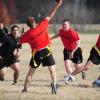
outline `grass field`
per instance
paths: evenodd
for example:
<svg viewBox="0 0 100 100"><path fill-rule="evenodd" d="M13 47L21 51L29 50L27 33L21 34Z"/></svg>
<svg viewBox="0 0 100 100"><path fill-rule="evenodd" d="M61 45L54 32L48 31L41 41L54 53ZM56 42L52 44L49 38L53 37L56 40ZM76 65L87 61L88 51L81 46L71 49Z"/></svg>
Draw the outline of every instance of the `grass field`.
<svg viewBox="0 0 100 100"><path fill-rule="evenodd" d="M81 72L80 74L75 76L76 80L76 81L66 86L63 80L63 79L65 72L65 70L63 60L63 55L62 50L63 52L63 47L61 42L60 39L57 39L53 40L51 45L54 57L56 61L56 65L58 80L58 92L56 95L52 95L51 92L50 83L51 81L49 73L47 68L46 67L44 68L41 66L38 68L33 78L31 85L28 90L28 93L24 94L20 93L23 88L24 81L29 68L28 65L31 55L31 50L30 50L28 45L23 45L22 53L20 59L21 59L20 66L20 75L18 85L15 86L11 85L13 81L13 77L12 75L13 73L11 69L9 68L8 67L4 82L0 82L0 100L100 100L100 88L93 88L91 84L100 74L100 67L96 66L95 66L87 72L87 76L86 80L82 80L81 77ZM90 35L86 34L80 34L81 42L81 46L83 49L83 55L84 59L83 64L85 63L87 58L88 58L90 49L95 43L97 39L98 34L94 34ZM74 67L73 68L74 70Z"/></svg>

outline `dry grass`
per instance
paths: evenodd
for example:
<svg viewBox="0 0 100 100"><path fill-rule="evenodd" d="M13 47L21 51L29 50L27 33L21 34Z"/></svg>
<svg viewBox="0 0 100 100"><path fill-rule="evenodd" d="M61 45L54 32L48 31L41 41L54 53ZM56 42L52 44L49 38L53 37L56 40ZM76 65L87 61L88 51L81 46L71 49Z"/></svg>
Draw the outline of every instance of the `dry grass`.
<svg viewBox="0 0 100 100"><path fill-rule="evenodd" d="M28 45L23 45L22 53L21 56L20 71L20 75L19 82L17 86L12 86L13 79L12 75L13 73L11 69L9 68L8 67L4 82L0 82L0 100L100 100L100 88L93 88L91 84L97 77L100 73L100 68L96 66L91 69L92 70L87 71L87 78L86 80L82 80L81 77L81 72L80 74L76 76L76 82L72 83L69 85L68 86L64 84L63 78L65 71L63 60L63 52L62 54L63 47L61 43L60 39L55 39L57 40L53 40L51 45L54 57L56 61L56 66L58 77L58 83L59 89L58 87L58 92L56 95L52 95L51 93L50 82L51 81L49 73L47 68L46 67L44 68L40 66L37 70L34 76L30 87L29 88L28 93L24 94L20 93L23 88L24 80L28 71L28 64L31 56L30 54L31 52ZM92 35L82 34L80 35L81 39L81 45L83 49L84 61L83 65L85 63L87 58L88 58L90 49L97 39L98 34L94 35L96 34Z"/></svg>

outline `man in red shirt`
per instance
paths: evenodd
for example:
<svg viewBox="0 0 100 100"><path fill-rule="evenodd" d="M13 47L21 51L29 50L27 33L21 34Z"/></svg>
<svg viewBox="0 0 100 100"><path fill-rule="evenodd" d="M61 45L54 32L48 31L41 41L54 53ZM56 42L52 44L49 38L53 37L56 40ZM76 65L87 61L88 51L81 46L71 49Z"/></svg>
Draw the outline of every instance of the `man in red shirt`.
<svg viewBox="0 0 100 100"><path fill-rule="evenodd" d="M70 23L68 19L65 19L62 24L62 28L59 30L58 34L57 34L50 39L52 39L56 38L60 36L61 38L61 40L64 46L64 52L63 50L64 58L64 59L66 71L68 74L69 75L65 75L64 78L66 85L70 80L75 81L75 80L74 76L71 75L72 71L73 73L71 65L73 61L75 68L75 70L78 70L80 67L83 59L82 55L82 51L80 47L80 39L77 32L73 30L70 26Z"/></svg>
<svg viewBox="0 0 100 100"><path fill-rule="evenodd" d="M100 64L100 34L99 36L95 46L94 45L90 52L90 55L86 63L83 67L79 68L78 70L73 72L72 75L75 75L83 71L87 70L93 66L93 64L98 65Z"/></svg>
<svg viewBox="0 0 100 100"><path fill-rule="evenodd" d="M48 28L48 24L49 22L52 18L61 4L62 2L62 0L58 0L60 1L56 3L53 10L50 15L51 16L47 17L43 20L36 26L35 21L36 20L32 17L28 17L27 22L27 26L31 27L30 28L30 30L23 34L20 39L21 44L24 43L29 43L31 47L32 51L32 57L30 61L30 68L28 74L27 74L24 86L24 90L23 88L22 92L27 92L27 90L28 86L32 79L32 77L37 67L40 67L38 66L42 63L43 66L48 66L48 68L50 72L52 80L51 86L52 88L52 94L56 93L57 92L56 77L55 62L53 57L52 54L51 50L49 44L50 46L50 39L47 32Z"/></svg>

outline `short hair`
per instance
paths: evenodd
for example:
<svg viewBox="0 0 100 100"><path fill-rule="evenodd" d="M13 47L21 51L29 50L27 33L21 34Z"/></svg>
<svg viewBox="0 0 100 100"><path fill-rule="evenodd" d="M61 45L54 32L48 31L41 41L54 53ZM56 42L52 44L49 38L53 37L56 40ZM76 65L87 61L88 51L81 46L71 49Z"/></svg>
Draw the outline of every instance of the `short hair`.
<svg viewBox="0 0 100 100"><path fill-rule="evenodd" d="M30 26L34 21L35 20L34 17L30 16L28 16L27 20L26 24L27 22L27 26Z"/></svg>
<svg viewBox="0 0 100 100"><path fill-rule="evenodd" d="M34 17L32 16L28 16L27 21L30 20L34 20Z"/></svg>
<svg viewBox="0 0 100 100"><path fill-rule="evenodd" d="M14 26L11 26L11 30L15 29L13 28L18 28L18 29L20 28L16 25L12 25Z"/></svg>
<svg viewBox="0 0 100 100"><path fill-rule="evenodd" d="M70 20L69 19L65 19L61 22L66 22L66 21L70 22Z"/></svg>

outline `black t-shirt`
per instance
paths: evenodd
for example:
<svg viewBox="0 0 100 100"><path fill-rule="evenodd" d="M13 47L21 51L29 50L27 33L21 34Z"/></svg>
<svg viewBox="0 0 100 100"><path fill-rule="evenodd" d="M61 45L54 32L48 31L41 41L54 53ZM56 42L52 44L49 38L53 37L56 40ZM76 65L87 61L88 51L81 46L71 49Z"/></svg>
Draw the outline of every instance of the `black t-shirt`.
<svg viewBox="0 0 100 100"><path fill-rule="evenodd" d="M2 45L0 48L0 56L4 58L4 57L13 56L11 55L15 55L13 54L15 49L20 48L21 48L21 46L18 41L20 39L16 38L10 34L8 35L1 36L3 37L0 39L0 41Z"/></svg>

